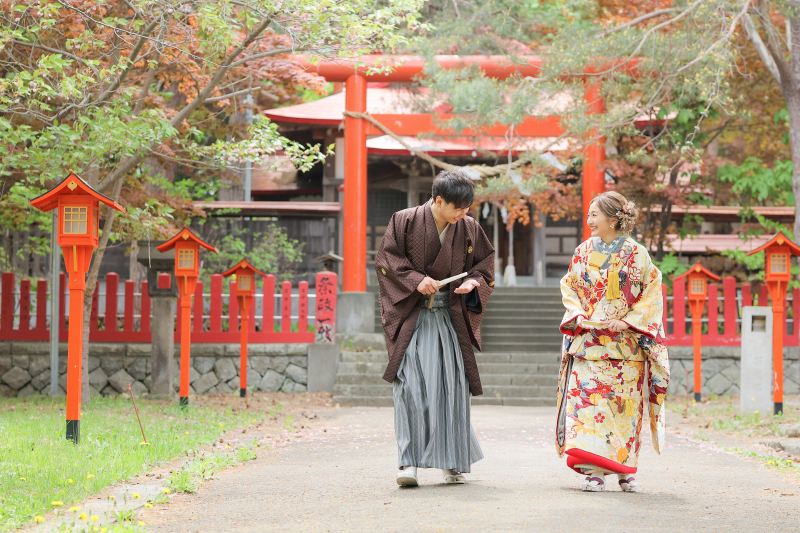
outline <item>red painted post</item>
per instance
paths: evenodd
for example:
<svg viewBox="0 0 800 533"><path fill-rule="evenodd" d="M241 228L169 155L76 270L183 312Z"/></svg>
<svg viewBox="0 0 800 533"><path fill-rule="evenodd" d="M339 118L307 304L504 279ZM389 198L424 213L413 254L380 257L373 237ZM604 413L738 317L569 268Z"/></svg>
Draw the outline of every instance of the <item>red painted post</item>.
<svg viewBox="0 0 800 533"><path fill-rule="evenodd" d="M113 332L117 331L117 308L118 300L117 296L118 292L119 278L118 274L114 273L109 273L106 277L106 298L105 321L105 332Z"/></svg>
<svg viewBox="0 0 800 533"><path fill-rule="evenodd" d="M291 282L285 280L282 284L281 311L281 331L284 333L291 333L291 290L292 292Z"/></svg>
<svg viewBox="0 0 800 533"><path fill-rule="evenodd" d="M123 329L126 333L132 333L134 330L134 302L135 282L132 280L126 280L124 286L124 306Z"/></svg>
<svg viewBox="0 0 800 533"><path fill-rule="evenodd" d="M30 327L30 279L22 279L20 286L20 314L19 331L29 331Z"/></svg>
<svg viewBox="0 0 800 533"><path fill-rule="evenodd" d="M222 313L222 299L223 279L221 275L217 274L213 274L211 277L210 296L210 332L214 333L218 333L222 331L221 327Z"/></svg>
<svg viewBox="0 0 800 533"><path fill-rule="evenodd" d="M673 281L673 315L674 319L673 324L673 329L675 337L686 337L686 327L685 323L686 311L685 284L685 279L681 279Z"/></svg>
<svg viewBox="0 0 800 533"><path fill-rule="evenodd" d="M793 315L792 346L796 346L800 345L800 322L800 289L796 288L792 291L793 297L793 303L792 301Z"/></svg>
<svg viewBox="0 0 800 533"><path fill-rule="evenodd" d="M716 339L719 335L718 330L718 284L708 284L708 335L710 343L713 344Z"/></svg>
<svg viewBox="0 0 800 533"><path fill-rule="evenodd" d="M46 323L47 319L47 310L48 306L47 301L47 296L48 282L44 278L37 281L36 320L36 326L35 330L38 332L47 332L47 327Z"/></svg>
<svg viewBox="0 0 800 533"><path fill-rule="evenodd" d="M308 331L308 284L305 280L299 283L298 290L299 297L298 302L298 332L304 333Z"/></svg>
<svg viewBox="0 0 800 533"><path fill-rule="evenodd" d="M343 230L343 248L344 252L343 273L343 292L366 292L366 233L367 211L367 158L366 135L367 123L362 119L345 117L345 155ZM362 113L366 111L367 81L363 76L355 74L346 79L346 107L348 111Z"/></svg>
<svg viewBox="0 0 800 533"><path fill-rule="evenodd" d="M68 336L66 322L67 281L67 277L66 273L62 272L59 275L59 289L60 293L59 302L59 340L67 340Z"/></svg>
<svg viewBox="0 0 800 533"><path fill-rule="evenodd" d="M203 309L204 305L203 298L203 282L199 281L198 280L194 296L193 327L193 333L202 333L203 329Z"/></svg>
<svg viewBox="0 0 800 533"><path fill-rule="evenodd" d="M602 167L605 157L605 138L601 137L585 148L585 158L583 168L582 188L583 210L584 214L588 213L592 201L596 196L605 191L605 171ZM601 91L601 83L587 81L585 97L588 107L587 114L593 115L605 113L605 106ZM589 239L591 232L586 224L586 219L584 215L583 228L583 240ZM594 137L597 132L592 130L589 137Z"/></svg>
<svg viewBox="0 0 800 533"><path fill-rule="evenodd" d="M751 289L749 284L742 284L742 307L753 306L752 302ZM743 316L743 311L742 314Z"/></svg>
<svg viewBox="0 0 800 533"><path fill-rule="evenodd" d="M140 307L141 309L140 332L150 332L151 310L151 302L148 290L148 281L143 281L141 285L141 303Z"/></svg>
<svg viewBox="0 0 800 533"><path fill-rule="evenodd" d="M263 314L262 331L269 333L274 333L274 317L275 305L274 301L275 295L275 278L272 274L265 276L263 288Z"/></svg>
<svg viewBox="0 0 800 533"><path fill-rule="evenodd" d="M229 323L228 332L234 333L239 331L239 309L238 300L236 296L236 287L237 285L235 281L231 281L229 285L229 311L228 315L229 319Z"/></svg>
<svg viewBox="0 0 800 533"><path fill-rule="evenodd" d="M733 338L737 335L737 329L738 307L736 297L736 280L731 276L723 278L723 297L724 319L724 337L729 340Z"/></svg>
<svg viewBox="0 0 800 533"><path fill-rule="evenodd" d="M9 271L2 274L2 286L0 289L0 339L6 339L13 329L14 311L15 305L13 291L15 283L15 275Z"/></svg>

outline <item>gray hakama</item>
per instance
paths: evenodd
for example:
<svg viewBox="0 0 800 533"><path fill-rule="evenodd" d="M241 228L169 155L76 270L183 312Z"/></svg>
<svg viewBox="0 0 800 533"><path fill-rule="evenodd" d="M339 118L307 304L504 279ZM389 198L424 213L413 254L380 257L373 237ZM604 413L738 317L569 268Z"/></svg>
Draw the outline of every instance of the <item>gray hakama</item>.
<svg viewBox="0 0 800 533"><path fill-rule="evenodd" d="M463 358L452 322L449 306L449 293L436 293L432 309L427 309L428 297L422 297L423 304L412 338L401 362L393 388L396 436L398 445L399 466L415 466L421 468L453 469L464 474L470 472L470 464L484 458L470 421L470 393L464 370Z"/></svg>

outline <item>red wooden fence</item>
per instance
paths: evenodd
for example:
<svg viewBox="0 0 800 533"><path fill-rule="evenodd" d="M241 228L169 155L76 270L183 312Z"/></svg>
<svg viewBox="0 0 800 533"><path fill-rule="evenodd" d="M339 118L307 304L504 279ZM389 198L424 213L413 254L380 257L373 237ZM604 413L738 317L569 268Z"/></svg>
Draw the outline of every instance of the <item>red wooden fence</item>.
<svg viewBox="0 0 800 533"><path fill-rule="evenodd" d="M741 285L741 295L737 297L736 280L731 276L722 279L722 297L720 298L718 284L708 284L708 300L705 307L703 322L707 327L701 337L701 345L706 346L739 346L741 342L741 329L740 324L741 310L742 306L771 306L766 285L762 284L758 295L752 295L750 285ZM693 344L691 332L691 317L687 317L687 310L685 278L673 283L673 296L668 298L666 285L661 287L664 300L664 319L667 330L667 345L689 346ZM786 304L788 308L783 328L784 334L784 346L799 346L800 329L796 321L800 316L800 289L793 289L787 296ZM720 301L722 309L721 320L719 314Z"/></svg>
<svg viewBox="0 0 800 533"><path fill-rule="evenodd" d="M282 282L280 295L275 294L275 277L270 275L264 279L263 291L250 313L249 328L249 343L314 343L315 333L309 330L309 318L313 326L315 316L309 316L309 309L317 309L308 303L315 295L309 293L308 282L299 282L298 294L293 294L291 281ZM150 343L151 302L147 292L147 281L143 282L141 294L135 292L134 282L125 281L122 310L119 305L119 276L113 272L106 276L105 313L100 313L99 282L94 294L91 310L89 340L93 342L105 342ZM14 273L2 273L0 289L0 341L49 341L49 330L47 326L48 296L48 284L46 280L39 280L36 287L35 326L31 328L31 280L23 279L19 284L19 293L15 291L16 285ZM227 294L223 292L223 277L217 274L211 276L210 292L204 294L204 284L198 281L193 308L192 343L239 343L239 313L237 299L229 294L235 294L235 282L230 282ZM69 325L66 313L67 285L66 276L62 273L60 277L60 309L58 317L60 324L59 340L67 342ZM280 298L280 331L274 331L275 298ZM175 342L180 342L180 321L176 321ZM138 300L141 310L139 314L133 314ZM223 312L226 301L228 305L227 314ZM298 315L292 316L292 309L297 309ZM322 276L334 276L328 272ZM299 299L293 306L293 298Z"/></svg>
<svg viewBox="0 0 800 533"><path fill-rule="evenodd" d="M314 343L315 333L308 331L310 309L315 309L318 316L325 312L325 323L335 316L335 280L333 298L322 299L313 307L309 305L310 296L307 282L300 282L297 294L293 294L291 282L283 282L277 294L274 275L264 278L263 293L250 313L250 343ZM119 275L111 273L106 278L105 313L99 313L99 291L95 290L90 319L90 342L150 342L151 307L146 282L142 283L142 294L135 293L133 281L125 281L122 315L118 303ZM32 314L31 281L24 279L19 284L19 298L15 294L15 278L13 273L3 273L0 289L0 340L48 341L49 337L47 326L47 280L37 280L35 315ZM770 305L767 288L763 283L757 295L752 294L750 285L742 285L737 293L736 279L729 277L722 279L722 293L720 297L718 284L709 284L702 339L703 346L739 346L741 340L739 323L742 306ZM235 293L235 282L230 282L228 293L223 293L223 278L219 275L212 275L209 293L204 293L203 283L198 281L193 308L192 343L239 343L238 302L228 294ZM662 287L664 303L664 315L668 344L692 346L691 317L687 317L685 280L678 280L673 286L673 295L669 296L666 286ZM800 289L793 289L788 296L784 338L784 346L800 346L800 330L796 321L800 316ZM60 340L67 341L66 296L66 277L62 273L60 284ZM275 321L275 302L280 298L279 321ZM140 301L141 313L134 316L134 301ZM178 320L175 336L176 343L180 338L180 325ZM297 307L292 305L292 298L298 298ZM299 311L297 316L291 315L293 307ZM35 316L35 326L31 327L31 316ZM227 313L222 313L227 300ZM274 331L276 322L281 331Z"/></svg>

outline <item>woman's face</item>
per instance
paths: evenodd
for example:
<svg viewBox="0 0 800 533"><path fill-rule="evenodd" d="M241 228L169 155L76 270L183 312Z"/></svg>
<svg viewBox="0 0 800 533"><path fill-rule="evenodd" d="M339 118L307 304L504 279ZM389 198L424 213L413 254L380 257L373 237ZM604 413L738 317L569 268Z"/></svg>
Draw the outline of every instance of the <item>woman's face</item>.
<svg viewBox="0 0 800 533"><path fill-rule="evenodd" d="M605 216L598 207L596 203L592 203L587 214L587 224L591 231L591 237L599 237L605 241L610 241L618 236L617 228L618 222L617 218L611 219Z"/></svg>

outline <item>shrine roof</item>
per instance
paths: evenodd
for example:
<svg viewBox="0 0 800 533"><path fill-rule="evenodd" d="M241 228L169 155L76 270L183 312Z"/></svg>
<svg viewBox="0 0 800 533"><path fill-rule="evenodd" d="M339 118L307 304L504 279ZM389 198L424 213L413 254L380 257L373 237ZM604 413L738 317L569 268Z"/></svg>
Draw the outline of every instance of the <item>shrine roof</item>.
<svg viewBox="0 0 800 533"><path fill-rule="evenodd" d="M267 274L258 270L249 263L246 258L244 258L231 268L223 273L222 274L223 277L228 277L235 274L238 269L248 269L266 278Z"/></svg>
<svg viewBox="0 0 800 533"><path fill-rule="evenodd" d="M430 138L423 138L402 136L403 141L413 149L436 155L461 156L479 157L484 152L490 152L491 157L507 155L509 150L508 140L503 137L493 136L438 136ZM395 139L387 135L367 139L368 154L397 155L408 155L412 153ZM557 138L551 137L516 138L511 149L512 155L545 148ZM546 150L550 152L567 150L569 144L569 139L561 139Z"/></svg>
<svg viewBox="0 0 800 533"><path fill-rule="evenodd" d="M174 248L180 239L188 240L190 239L196 242L204 248L218 254L218 250L213 246L207 243L198 237L192 232L188 228L184 228L169 240L158 246L155 248L160 252L165 252Z"/></svg>
<svg viewBox="0 0 800 533"><path fill-rule="evenodd" d="M701 264L697 262L685 272L685 273L675 277L674 280L681 279L688 276L693 273L700 272L704 273L708 277L712 280L717 281L721 279L720 276L715 275L706 268Z"/></svg>
<svg viewBox="0 0 800 533"><path fill-rule="evenodd" d="M800 247L781 232L779 232L772 237L765 243L748 253L747 256L752 255L765 249L774 244L780 246L784 245L789 247L792 255L800 255Z"/></svg>
<svg viewBox="0 0 800 533"><path fill-rule="evenodd" d="M112 199L97 191L73 172L71 171L69 175L61 182L49 191L31 200L30 204L34 207L44 212L50 211L58 207L58 197L63 196L79 196L88 195L93 197L102 203L120 212L125 213L126 209Z"/></svg>
<svg viewBox="0 0 800 533"><path fill-rule="evenodd" d="M726 250L739 250L748 252L760 246L769 240L769 236L755 236L744 242L737 234L706 234L690 236L682 239L676 234L667 234L666 246L675 253L691 254L716 253Z"/></svg>
<svg viewBox="0 0 800 533"><path fill-rule="evenodd" d="M344 118L343 112L345 108L345 91L325 97L318 100L297 105L267 110L263 113L271 120L281 122L301 123L321 125L338 126ZM366 91L367 97L366 112L370 114L410 114L414 112L414 93L411 89L376 87L371 87Z"/></svg>
<svg viewBox="0 0 800 533"><path fill-rule="evenodd" d="M283 201L211 201L207 202L195 202L195 206L202 209L215 212L213 216L258 216L262 217L281 216L322 217L335 217L341 210L341 204L334 202L305 202Z"/></svg>

